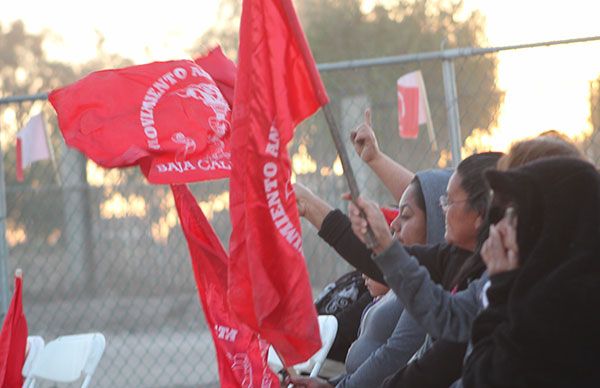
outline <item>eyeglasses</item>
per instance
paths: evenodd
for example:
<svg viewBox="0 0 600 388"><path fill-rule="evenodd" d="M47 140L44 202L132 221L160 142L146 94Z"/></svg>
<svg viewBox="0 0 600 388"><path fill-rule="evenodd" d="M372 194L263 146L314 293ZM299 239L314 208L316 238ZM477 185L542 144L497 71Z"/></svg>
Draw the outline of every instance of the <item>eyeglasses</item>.
<svg viewBox="0 0 600 388"><path fill-rule="evenodd" d="M447 194L440 196L439 200L439 204L444 211L446 211L451 205L459 203L466 202L469 200L468 199L449 201L448 196Z"/></svg>

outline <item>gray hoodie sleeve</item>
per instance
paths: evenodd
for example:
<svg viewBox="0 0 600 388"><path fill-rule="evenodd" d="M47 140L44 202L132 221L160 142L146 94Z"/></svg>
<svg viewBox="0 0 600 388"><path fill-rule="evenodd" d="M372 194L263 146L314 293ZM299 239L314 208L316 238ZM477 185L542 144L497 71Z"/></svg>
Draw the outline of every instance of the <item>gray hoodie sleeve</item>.
<svg viewBox="0 0 600 388"><path fill-rule="evenodd" d="M394 242L389 248L374 259L381 269L388 284L403 303L405 308L424 329L433 337L456 342L468 342L473 321L481 308L480 296L482 288L487 279L486 275L470 283L468 288L453 295L432 281L426 268L419 265L416 259L408 254L398 242Z"/></svg>
<svg viewBox="0 0 600 388"><path fill-rule="evenodd" d="M394 373L405 365L412 356L420 347L425 337L425 332L417 322L407 313L403 311L392 334L385 344L380 347L368 357L365 361L354 373L346 375L336 386L336 388L372 387L381 386L386 377Z"/></svg>

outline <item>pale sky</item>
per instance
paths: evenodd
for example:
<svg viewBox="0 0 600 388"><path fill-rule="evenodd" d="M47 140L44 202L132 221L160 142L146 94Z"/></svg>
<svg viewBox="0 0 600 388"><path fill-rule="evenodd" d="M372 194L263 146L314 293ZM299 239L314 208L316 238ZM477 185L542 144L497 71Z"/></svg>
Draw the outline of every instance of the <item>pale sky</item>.
<svg viewBox="0 0 600 388"><path fill-rule="evenodd" d="M99 31L105 38L105 51L120 54L140 64L156 60L170 60L190 57L186 52L210 25L215 22L218 0L135 1L117 0L89 1L56 0L48 1L37 0L33 1L7 1L1 6L0 21L4 25L18 19L23 20L28 31L37 32L46 29L51 31L53 38L46 46L48 57L65 61L82 62L93 58L96 53L96 44Z"/></svg>
<svg viewBox="0 0 600 388"><path fill-rule="evenodd" d="M600 41L592 43L509 51L499 55L499 86L506 91L502 114L492 142L496 149L504 150L514 138L534 135L548 129L558 129L572 136L592 131L588 119L590 113L589 100L589 81L600 77ZM597 19L600 14L600 0L573 0L567 1L545 0L465 0L465 6L478 9L486 16L487 24L486 32L491 46L498 46L595 36L600 36L600 24Z"/></svg>
<svg viewBox="0 0 600 388"><path fill-rule="evenodd" d="M44 1L6 1L0 13L0 21L4 25L18 19L22 19L30 32L38 32L44 29L52 31L53 37L46 47L50 58L66 61L82 62L94 57L98 30L105 38L106 52L116 52L139 63L189 57L186 52L208 27L216 22L217 0L149 1L141 2L106 0L101 2L85 0L73 1L62 0ZM600 76L600 42L549 48L542 48L507 52L499 56L499 86L507 92L499 123L490 142L497 149L503 150L512 139L532 135L551 128L574 135L591 130L588 122L589 110L588 97L589 81ZM600 0L572 0L568 1L542 0L465 0L466 9L478 9L486 16L489 44L495 46L593 36L600 36Z"/></svg>

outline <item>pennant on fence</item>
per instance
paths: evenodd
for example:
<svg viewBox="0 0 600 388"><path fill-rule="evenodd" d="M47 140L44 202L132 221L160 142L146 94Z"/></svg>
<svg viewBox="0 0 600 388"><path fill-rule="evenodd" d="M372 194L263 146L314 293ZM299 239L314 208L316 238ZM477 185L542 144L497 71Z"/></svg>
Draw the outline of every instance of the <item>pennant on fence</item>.
<svg viewBox="0 0 600 388"><path fill-rule="evenodd" d="M431 118L428 102L426 90L421 71L419 70L401 76L397 81L398 111L398 117L399 133L402 138L417 139L420 125L427 124L428 133L434 150L438 149Z"/></svg>
<svg viewBox="0 0 600 388"><path fill-rule="evenodd" d="M24 179L23 170L28 167L34 162L44 160L52 159L52 153L50 148L42 112L31 117L27 124L17 133L16 156L16 176L18 181L22 182Z"/></svg>

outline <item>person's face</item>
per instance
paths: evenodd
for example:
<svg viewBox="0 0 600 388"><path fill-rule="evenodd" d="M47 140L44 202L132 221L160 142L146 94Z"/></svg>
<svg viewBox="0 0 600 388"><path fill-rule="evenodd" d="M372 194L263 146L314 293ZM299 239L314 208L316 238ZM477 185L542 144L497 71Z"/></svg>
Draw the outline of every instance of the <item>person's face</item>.
<svg viewBox="0 0 600 388"><path fill-rule="evenodd" d="M363 274L363 278L365 282L365 286L366 286L371 296L374 297L380 296L385 294L390 290L387 286L372 279Z"/></svg>
<svg viewBox="0 0 600 388"><path fill-rule="evenodd" d="M478 229L482 222L482 218L478 212L470 208L467 200L469 195L462 187L460 175L455 172L451 177L448 183L447 190L447 200L445 206L442 206L445 214L445 240L449 243L458 247L472 251L475 249Z"/></svg>
<svg viewBox="0 0 600 388"><path fill-rule="evenodd" d="M392 221L391 226L394 236L403 245L426 244L426 213L417 205L416 196L416 190L415 186L411 184L404 192L399 203L399 212L397 217Z"/></svg>

